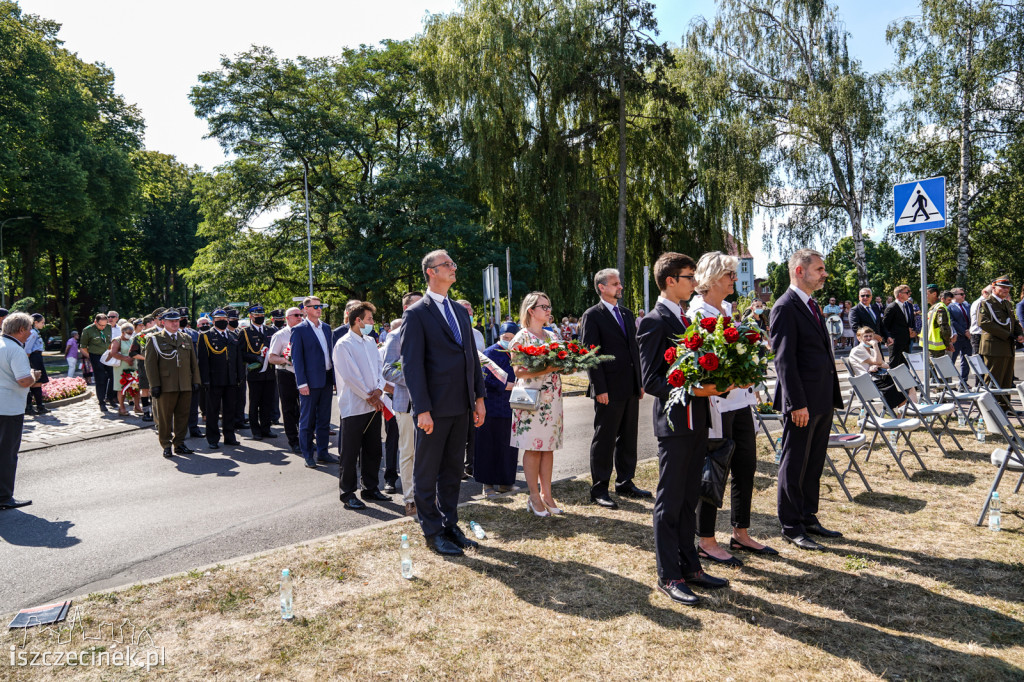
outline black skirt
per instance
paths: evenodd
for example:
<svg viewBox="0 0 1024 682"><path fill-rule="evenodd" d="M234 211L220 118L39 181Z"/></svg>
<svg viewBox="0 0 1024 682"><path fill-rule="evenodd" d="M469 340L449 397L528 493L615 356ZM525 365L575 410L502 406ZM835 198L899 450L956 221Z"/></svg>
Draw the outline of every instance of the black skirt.
<svg viewBox="0 0 1024 682"><path fill-rule="evenodd" d="M48 383L49 379L44 364L42 351L37 350L29 354L29 362L32 369L41 371L42 374L37 383Z"/></svg>

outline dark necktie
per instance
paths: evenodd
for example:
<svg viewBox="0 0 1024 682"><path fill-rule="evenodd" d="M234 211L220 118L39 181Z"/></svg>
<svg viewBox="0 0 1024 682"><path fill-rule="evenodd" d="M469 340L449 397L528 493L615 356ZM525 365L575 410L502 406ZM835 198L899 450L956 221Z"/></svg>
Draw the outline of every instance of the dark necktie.
<svg viewBox="0 0 1024 682"><path fill-rule="evenodd" d="M617 306L613 306L612 310L617 321L624 335L626 334L626 329L623 318Z"/></svg>
<svg viewBox="0 0 1024 682"><path fill-rule="evenodd" d="M908 301L903 304L905 315L907 319L909 324L913 324L913 320L914 316L911 306Z"/></svg>
<svg viewBox="0 0 1024 682"><path fill-rule="evenodd" d="M816 303L812 298L808 298L808 305L812 313L812 314L819 326L824 325Z"/></svg>
<svg viewBox="0 0 1024 682"><path fill-rule="evenodd" d="M866 306L867 309L872 317L873 321L877 323L877 317L872 307L868 306Z"/></svg>
<svg viewBox="0 0 1024 682"><path fill-rule="evenodd" d="M446 319L457 343L460 347L463 343L457 322L449 304L449 300L445 297L443 305Z"/></svg>

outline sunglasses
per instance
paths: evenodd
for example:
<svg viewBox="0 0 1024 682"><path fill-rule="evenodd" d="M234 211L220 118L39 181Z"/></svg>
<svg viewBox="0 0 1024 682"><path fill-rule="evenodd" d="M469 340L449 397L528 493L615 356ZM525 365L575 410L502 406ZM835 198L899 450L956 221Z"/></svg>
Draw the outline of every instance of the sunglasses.
<svg viewBox="0 0 1024 682"><path fill-rule="evenodd" d="M289 317L302 317L302 314L300 313L294 313L296 314L291 314L287 316Z"/></svg>

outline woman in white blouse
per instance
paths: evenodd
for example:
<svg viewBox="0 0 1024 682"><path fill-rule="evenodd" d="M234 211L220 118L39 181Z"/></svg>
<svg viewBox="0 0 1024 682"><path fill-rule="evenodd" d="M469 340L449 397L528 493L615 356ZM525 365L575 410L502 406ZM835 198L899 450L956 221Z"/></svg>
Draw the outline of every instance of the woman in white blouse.
<svg viewBox="0 0 1024 682"><path fill-rule="evenodd" d="M851 351L848 359L856 377L862 374L869 374L890 407L899 407L907 400L883 370L889 370L889 365L884 359L880 346L880 338L875 333L873 329L865 326L857 330L857 337L860 342ZM916 391L911 390L911 398L916 400Z"/></svg>
<svg viewBox="0 0 1024 682"><path fill-rule="evenodd" d="M748 386L735 388L726 397L711 397L712 421L712 438L727 438L735 441L735 449L730 466L731 523L733 530L728 549L768 555L775 555L777 551L754 540L748 534L756 461L756 433L751 408L757 402L752 388ZM732 316L732 305L723 299L735 292L738 258L715 251L704 254L699 260L695 274L696 295L690 302L689 315L693 320L702 317ZM698 556L717 563L739 567L743 563L718 544L715 535L717 508L712 504L702 501L697 512ZM720 435L717 425L720 420Z"/></svg>

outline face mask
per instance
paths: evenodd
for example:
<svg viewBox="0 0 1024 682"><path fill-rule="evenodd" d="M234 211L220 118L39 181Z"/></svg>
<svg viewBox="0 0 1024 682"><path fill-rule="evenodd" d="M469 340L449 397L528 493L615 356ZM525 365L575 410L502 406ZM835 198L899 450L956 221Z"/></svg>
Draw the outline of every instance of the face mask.
<svg viewBox="0 0 1024 682"><path fill-rule="evenodd" d="M274 322L274 326L278 328L282 328L286 325L286 321L282 320L275 320Z"/></svg>
<svg viewBox="0 0 1024 682"><path fill-rule="evenodd" d="M228 325L233 329L238 327L239 326L239 322L237 319L233 319L228 322Z"/></svg>
<svg viewBox="0 0 1024 682"><path fill-rule="evenodd" d="M754 308L753 311L756 314L760 315L763 311L765 309L761 308Z"/></svg>
<svg viewBox="0 0 1024 682"><path fill-rule="evenodd" d="M224 330L227 328L228 324L227 320L216 320L213 325L219 330Z"/></svg>
<svg viewBox="0 0 1024 682"><path fill-rule="evenodd" d="M204 332L209 331L210 327L209 325L201 325L197 328L200 332Z"/></svg>
<svg viewBox="0 0 1024 682"><path fill-rule="evenodd" d="M503 349L508 349L509 345L509 342L504 340L499 340L498 343Z"/></svg>
<svg viewBox="0 0 1024 682"><path fill-rule="evenodd" d="M253 318L253 321L256 326L262 326L265 320L265 316L257 316Z"/></svg>

